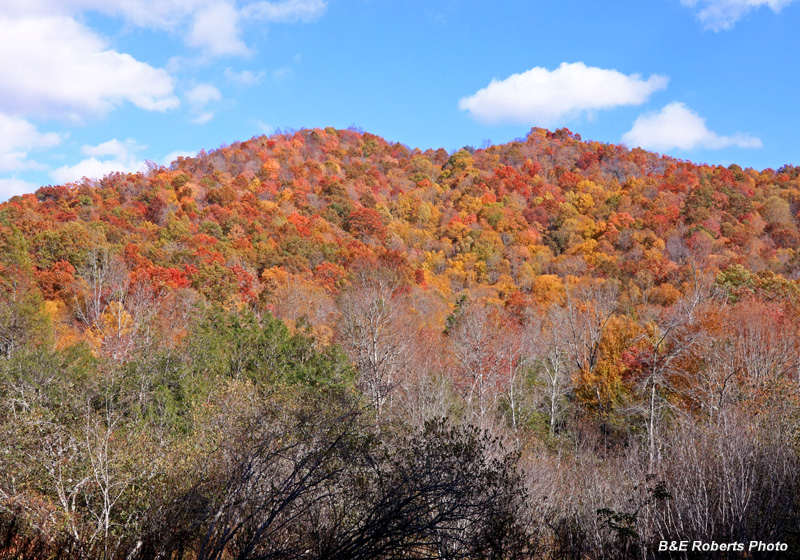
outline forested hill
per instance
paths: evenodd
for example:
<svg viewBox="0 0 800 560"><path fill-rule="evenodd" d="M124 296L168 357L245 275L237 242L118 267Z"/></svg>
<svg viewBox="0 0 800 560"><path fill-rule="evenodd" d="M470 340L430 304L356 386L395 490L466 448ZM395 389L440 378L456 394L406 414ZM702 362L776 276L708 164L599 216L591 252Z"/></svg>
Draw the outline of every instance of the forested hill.
<svg viewBox="0 0 800 560"><path fill-rule="evenodd" d="M539 559L656 558L660 541L764 543L763 558L800 556L800 232L800 167L757 170L695 164L623 146L584 141L568 130L533 129L525 139L483 149L419 151L358 131L327 128L258 137L148 171L43 188L0 204L0 558L94 558Z"/></svg>
<svg viewBox="0 0 800 560"><path fill-rule="evenodd" d="M33 195L19 196L0 206L3 272L19 280L21 275L48 300L70 306L69 288L94 251L104 250L123 259L125 267L138 281L193 289L211 302L226 306L275 305L276 282L291 280L292 289L335 296L346 283L349 270L358 262L378 260L402 272L406 282L420 286L452 309L460 295L493 299L505 305L548 302L563 291L567 277L615 280L626 295L668 305L676 302L697 270L726 274L737 289L793 290L798 271L800 168L787 165L777 171L698 165L623 146L587 142L566 130L532 129L526 139L478 150L466 147L451 155L444 150L420 152L367 133L327 128L259 137L138 174L112 174L101 180L41 188Z"/></svg>

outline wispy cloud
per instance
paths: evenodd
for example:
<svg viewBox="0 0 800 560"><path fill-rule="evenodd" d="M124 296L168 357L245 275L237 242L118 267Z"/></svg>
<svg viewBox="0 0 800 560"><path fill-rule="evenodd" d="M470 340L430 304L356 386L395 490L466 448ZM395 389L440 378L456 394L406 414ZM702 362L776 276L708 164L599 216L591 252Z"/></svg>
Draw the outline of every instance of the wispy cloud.
<svg viewBox="0 0 800 560"><path fill-rule="evenodd" d="M186 37L186 44L192 47L197 48L212 57L229 56L246 56L251 54L251 50L247 47L241 38L241 31L239 21L241 15L234 5L227 3L219 3L210 5L196 12L189 32Z"/></svg>
<svg viewBox="0 0 800 560"><path fill-rule="evenodd" d="M61 143L63 138L61 134L51 132L43 133L33 124L22 118L0 114L0 172L16 171L28 169L43 169L44 166L28 158L29 151L53 147Z"/></svg>
<svg viewBox="0 0 800 560"><path fill-rule="evenodd" d="M196 86L187 92L186 97L191 107L194 114L190 121L195 124L205 124L211 121L214 116L214 112L206 109L208 105L214 102L222 99L222 95L218 88L212 84L205 83Z"/></svg>
<svg viewBox="0 0 800 560"><path fill-rule="evenodd" d="M209 123L214 118L215 114L209 110L204 112L200 113L190 119L190 123L198 125L203 125Z"/></svg>
<svg viewBox="0 0 800 560"><path fill-rule="evenodd" d="M247 70L238 72L233 70L230 68L226 68L224 75L228 83L241 86L250 86L259 84L266 74L262 71L257 73Z"/></svg>
<svg viewBox="0 0 800 560"><path fill-rule="evenodd" d="M193 107L205 107L209 102L221 100L222 96L218 88L211 84L203 84L197 85L187 92L187 99Z"/></svg>
<svg viewBox="0 0 800 560"><path fill-rule="evenodd" d="M286 0L282 2L255 2L246 6L243 11L248 17L254 17L268 21L275 22L308 22L316 20L323 15L327 7L327 2L324 0Z"/></svg>
<svg viewBox="0 0 800 560"><path fill-rule="evenodd" d="M502 80L495 79L485 88L459 101L459 109L467 111L477 120L488 123L509 122L545 126L550 126L599 110L644 103L652 93L666 87L669 78L654 74L645 80L639 74L627 75L619 71L586 66L583 62L573 63L563 63L555 70L538 67Z"/></svg>
<svg viewBox="0 0 800 560"><path fill-rule="evenodd" d="M89 156L76 164L64 166L51 171L50 175L57 182L64 183L78 181L84 177L91 178L100 178L112 172L138 172L145 166L145 161L139 158L139 153L147 147L141 146L132 139L121 141L114 139L94 146L88 145L83 146L81 150L84 155Z"/></svg>
<svg viewBox="0 0 800 560"><path fill-rule="evenodd" d="M707 29L718 31L732 28L736 22L749 13L761 7L767 7L777 14L785 7L791 4L796 0L681 0L684 5L699 9L697 16Z"/></svg>
<svg viewBox="0 0 800 560"><path fill-rule="evenodd" d="M680 102L672 102L658 112L644 115L637 118L631 130L623 135L622 141L630 147L638 146L647 149L663 152L675 149L690 150L701 148L712 149L720 149L729 147L756 148L762 147L761 139L739 132L729 136L720 135L708 129L704 119Z"/></svg>

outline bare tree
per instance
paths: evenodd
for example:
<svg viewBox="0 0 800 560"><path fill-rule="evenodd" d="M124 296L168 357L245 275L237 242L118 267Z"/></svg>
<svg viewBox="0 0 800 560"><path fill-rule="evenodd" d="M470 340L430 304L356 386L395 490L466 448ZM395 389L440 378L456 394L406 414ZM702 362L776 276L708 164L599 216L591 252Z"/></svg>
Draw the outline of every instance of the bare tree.
<svg viewBox="0 0 800 560"><path fill-rule="evenodd" d="M505 389L507 380L503 377L507 358L520 359L517 349L508 348L504 349L502 343L503 335L496 311L480 303L473 302L464 307L449 334L450 352L458 373L458 385L470 411L477 416L479 425L483 428L489 427L490 415L496 410L497 398ZM512 352L512 356L507 356L507 350Z"/></svg>
<svg viewBox="0 0 800 560"><path fill-rule="evenodd" d="M418 428L422 428L427 421L450 416L457 397L455 393L452 376L447 374L447 370L443 334L421 325L414 329L415 334L411 341L408 356L409 360L400 389L400 398L396 403L396 409L403 419Z"/></svg>
<svg viewBox="0 0 800 560"><path fill-rule="evenodd" d="M555 435L557 426L562 422L567 398L572 391L572 383L569 371L569 361L565 343L559 336L557 328L562 317L560 309L553 307L549 311L546 317L540 317L530 322L524 332L528 342L528 359L535 369L537 383L538 403L537 407L547 416L549 432L551 436Z"/></svg>
<svg viewBox="0 0 800 560"><path fill-rule="evenodd" d="M664 391L670 388L670 377L680 373L676 368L678 361L700 343L704 338L704 332L697 325L698 306L707 299L708 295L696 291L675 304L672 308L655 313L647 325L647 330L643 338L645 353L642 357L644 374L637 384L646 401L646 423L649 471L653 472L658 459L658 429L662 411L668 406Z"/></svg>
<svg viewBox="0 0 800 560"><path fill-rule="evenodd" d="M788 380L792 378L800 353L798 349L795 326L790 319L789 315L779 304L768 302L742 301L730 310L731 317L729 321L732 328L732 340L735 364L740 374L740 380L749 398L756 402L760 400L760 393L768 386L780 380Z"/></svg>
<svg viewBox="0 0 800 560"><path fill-rule="evenodd" d="M341 318L338 330L338 337L344 349L356 365L360 375L360 385L373 404L380 419L384 408L390 401L393 391L399 383L401 374L409 362L408 352L413 334L400 292L402 283L396 273L386 268L369 268L364 266L356 270L351 287L340 296L339 303Z"/></svg>
<svg viewBox="0 0 800 560"><path fill-rule="evenodd" d="M516 432L520 425L523 403L526 395L525 378L524 374L528 366L527 357L527 345L530 341L524 336L524 327L520 325L511 316L505 315L500 318L499 341L497 350L501 359L501 368L502 386L504 390L503 396L507 404L510 413L512 430Z"/></svg>
<svg viewBox="0 0 800 560"><path fill-rule="evenodd" d="M800 484L800 462L788 443L789 434L775 432L775 424L756 427L745 412L732 406L722 411L711 425L685 416L666 439L670 455L659 467L658 474L665 482L671 497L663 514L654 518L661 539L707 539L711 534L720 541L745 542L755 539L769 542L784 541L796 530L800 506L796 497Z"/></svg>

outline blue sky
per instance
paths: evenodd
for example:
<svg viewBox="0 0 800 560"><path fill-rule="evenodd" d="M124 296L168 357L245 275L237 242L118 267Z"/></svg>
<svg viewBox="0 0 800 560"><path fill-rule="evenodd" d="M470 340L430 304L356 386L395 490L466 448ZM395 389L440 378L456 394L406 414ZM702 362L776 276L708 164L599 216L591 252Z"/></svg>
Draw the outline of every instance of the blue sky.
<svg viewBox="0 0 800 560"><path fill-rule="evenodd" d="M799 45L800 0L624 0L496 1L460 0L37 0L0 0L0 201L45 185L77 181L115 171L139 171L147 161L168 165L173 158L285 128L355 126L412 147L453 149L508 141L525 135L532 126L567 127L587 139L642 147L692 161L760 168L800 163Z"/></svg>

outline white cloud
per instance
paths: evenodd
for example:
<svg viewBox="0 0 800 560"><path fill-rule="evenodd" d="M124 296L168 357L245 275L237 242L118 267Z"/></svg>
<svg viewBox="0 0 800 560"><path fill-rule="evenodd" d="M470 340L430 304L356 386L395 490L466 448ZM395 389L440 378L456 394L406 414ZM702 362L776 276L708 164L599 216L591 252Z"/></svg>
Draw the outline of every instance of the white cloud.
<svg viewBox="0 0 800 560"><path fill-rule="evenodd" d="M0 114L0 172L16 171L26 169L43 169L42 165L28 159L28 151L52 147L61 143L62 135L52 132L40 133L35 125L19 117Z"/></svg>
<svg viewBox="0 0 800 560"><path fill-rule="evenodd" d="M200 84L188 91L186 97L190 104L194 107L203 107L213 101L217 101L222 98L221 91L212 84Z"/></svg>
<svg viewBox="0 0 800 560"><path fill-rule="evenodd" d="M220 4L220 0L26 0L0 0L0 11L13 16L58 14L65 15L72 15L88 11L94 11L123 18L130 23L138 26L164 29L177 27L183 23L185 18L190 17L197 12ZM243 6L241 10L244 15L274 22L303 21L311 21L321 16L327 8L327 2L323 0L284 0L279 2L259 1L241 2Z"/></svg>
<svg viewBox="0 0 800 560"><path fill-rule="evenodd" d="M732 28L736 22L750 12L765 6L777 14L783 8L794 2L796 0L682 0L682 4L691 7L702 7L698 13L698 19L709 29L716 31Z"/></svg>
<svg viewBox="0 0 800 560"><path fill-rule="evenodd" d="M79 182L84 177L92 179L99 179L111 173L116 172L126 173L139 171L146 165L143 160L140 165L130 166L114 160L101 160L94 157L82 160L76 164L69 166L63 166L53 170L50 174L53 179L59 183Z"/></svg>
<svg viewBox="0 0 800 560"><path fill-rule="evenodd" d="M216 57L229 55L244 56L252 54L240 37L239 19L240 14L232 4L226 3L219 3L210 5L199 10L194 15L192 26L185 40L187 45L201 50L207 55Z"/></svg>
<svg viewBox="0 0 800 560"><path fill-rule="evenodd" d="M205 124L211 121L214 116L214 112L204 110L208 104L222 99L222 95L218 88L211 84L200 84L187 92L186 96L188 101L192 108L195 115L190 121L195 124Z"/></svg>
<svg viewBox="0 0 800 560"><path fill-rule="evenodd" d="M111 140L96 146L92 146L86 145L82 147L82 152L86 155L98 157L109 156L120 161L130 161L134 156L136 152L143 150L146 146L140 146L132 139L128 139L122 142L116 139Z"/></svg>
<svg viewBox="0 0 800 560"><path fill-rule="evenodd" d="M0 201L4 201L14 196L30 193L33 193L41 185L14 178L0 178Z"/></svg>
<svg viewBox="0 0 800 560"><path fill-rule="evenodd" d="M243 11L245 15L273 22L293 22L297 21L306 22L314 21L323 15L327 7L327 2L324 0L286 0L282 2L255 2L245 7Z"/></svg>
<svg viewBox="0 0 800 560"><path fill-rule="evenodd" d="M3 7L3 12L17 18L32 16L39 18L54 15L70 18L86 12L98 12L114 17L118 17L135 26L185 33L184 39L188 45L202 49L207 55L224 54L239 54L247 50L239 38L237 23L239 13L231 3L217 0L163 0L158 2L151 0L27 0L23 2L0 0L0 4L11 4Z"/></svg>
<svg viewBox="0 0 800 560"><path fill-rule="evenodd" d="M200 125L206 124L214 119L215 113L208 111L201 113L190 119L190 123Z"/></svg>
<svg viewBox="0 0 800 560"><path fill-rule="evenodd" d="M175 28L184 23L185 18L191 17L199 11L220 5L220 0L29 0L0 0L0 10L7 14L16 16L53 14L72 15L88 11L94 11L123 18L128 22L138 26L164 29ZM245 16L275 22L313 21L323 15L327 7L326 0L284 0L278 2L260 1L240 2L243 6L240 11ZM230 4L235 4L230 0L224 1Z"/></svg>
<svg viewBox="0 0 800 560"><path fill-rule="evenodd" d="M124 19L126 23L141 27L170 31L184 34L184 41L188 46L199 49L208 57L229 56L245 56L252 53L242 39L240 25L242 21L295 22L309 22L317 19L323 15L327 7L326 0L286 0L278 2L256 1L243 1L238 3L234 0L30 0L21 1L0 0L0 12L16 19L28 17L72 17L87 12L97 12Z"/></svg>
<svg viewBox="0 0 800 560"><path fill-rule="evenodd" d="M237 72L228 67L224 72L225 79L230 83L242 86L247 86L256 85L261 82L265 75L263 71L256 74L248 70Z"/></svg>
<svg viewBox="0 0 800 560"><path fill-rule="evenodd" d="M91 178L100 178L112 172L137 172L144 168L146 162L139 159L138 153L147 148L138 144L131 138L121 142L117 138L95 146L82 146L83 155L91 156L73 165L63 166L50 172L51 178L60 183L64 183L78 181L84 177Z"/></svg>
<svg viewBox="0 0 800 560"><path fill-rule="evenodd" d="M760 139L738 132L730 136L722 136L708 129L704 119L680 102L674 102L665 106L660 112L643 115L637 118L631 130L623 135L622 141L629 146L638 146L646 149L664 152L674 149L689 150L698 148L719 149L729 147L758 148L762 146Z"/></svg>
<svg viewBox="0 0 800 560"><path fill-rule="evenodd" d="M666 87L668 80L665 76L653 75L644 81L640 75L626 75L616 71L587 66L580 63L562 63L560 67L552 71L538 67L502 80L493 79L489 86L459 101L459 109L468 111L475 119L486 123L515 122L529 125L550 126L598 110L627 105L639 105L646 101L652 93Z"/></svg>
<svg viewBox="0 0 800 560"><path fill-rule="evenodd" d="M94 11L123 18L128 22L138 26L164 29L176 26L196 10L213 2L213 0L163 0L159 1L147 0L27 0L23 1L7 0L0 0L3 13L18 17L30 15L73 15L88 11Z"/></svg>
<svg viewBox="0 0 800 560"><path fill-rule="evenodd" d="M163 111L177 107L180 101L173 95L173 80L167 72L136 60L129 55L108 49L102 40L90 30L69 17L44 17L13 20L0 15L0 51L7 55L0 57L0 109L7 113L36 115L81 121L87 115L102 114L127 101L144 110Z"/></svg>
<svg viewBox="0 0 800 560"><path fill-rule="evenodd" d="M179 27L187 17L206 6L214 3L213 0L163 0L159 1L147 0L70 0L78 4L90 4L92 8L110 15L122 16L126 21L142 27L169 29ZM49 0L60 3L64 0Z"/></svg>

